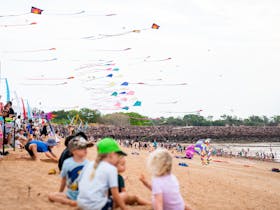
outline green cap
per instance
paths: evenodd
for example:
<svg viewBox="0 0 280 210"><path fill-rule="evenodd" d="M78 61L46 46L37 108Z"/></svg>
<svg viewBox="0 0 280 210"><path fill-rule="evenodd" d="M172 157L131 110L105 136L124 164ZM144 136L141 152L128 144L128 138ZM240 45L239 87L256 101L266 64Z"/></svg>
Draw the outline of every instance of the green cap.
<svg viewBox="0 0 280 210"><path fill-rule="evenodd" d="M118 144L114 139L110 138L104 138L98 142L97 145L98 153L101 154L106 154L115 152L116 153L120 153L118 154L122 155L126 156L127 154L122 151L121 150Z"/></svg>

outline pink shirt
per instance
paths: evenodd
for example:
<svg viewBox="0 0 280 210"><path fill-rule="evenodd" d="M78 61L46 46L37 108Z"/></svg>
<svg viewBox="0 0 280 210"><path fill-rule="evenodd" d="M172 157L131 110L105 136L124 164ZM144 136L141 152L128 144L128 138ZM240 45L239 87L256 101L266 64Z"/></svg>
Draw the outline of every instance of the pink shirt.
<svg viewBox="0 0 280 210"><path fill-rule="evenodd" d="M153 207L155 207L155 204L154 195L158 194L162 194L163 196L163 209L166 210L184 210L184 201L180 193L179 184L177 178L173 175L172 174L168 175L159 177L154 177L152 180L152 187L153 203Z"/></svg>

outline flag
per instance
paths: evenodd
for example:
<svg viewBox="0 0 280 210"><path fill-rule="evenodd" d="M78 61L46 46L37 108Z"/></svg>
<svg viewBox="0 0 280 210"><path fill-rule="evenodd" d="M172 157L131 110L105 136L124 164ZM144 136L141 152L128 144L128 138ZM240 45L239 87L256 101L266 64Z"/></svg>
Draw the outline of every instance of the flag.
<svg viewBox="0 0 280 210"><path fill-rule="evenodd" d="M30 105L29 104L27 100L27 106L28 114L27 112L28 119L32 119L33 117L33 116Z"/></svg>
<svg viewBox="0 0 280 210"><path fill-rule="evenodd" d="M23 111L23 115L24 119L27 119L27 114L25 108L24 102L22 98L21 97Z"/></svg>
<svg viewBox="0 0 280 210"><path fill-rule="evenodd" d="M10 101L10 92L7 78L5 79L6 85L6 98L7 102Z"/></svg>

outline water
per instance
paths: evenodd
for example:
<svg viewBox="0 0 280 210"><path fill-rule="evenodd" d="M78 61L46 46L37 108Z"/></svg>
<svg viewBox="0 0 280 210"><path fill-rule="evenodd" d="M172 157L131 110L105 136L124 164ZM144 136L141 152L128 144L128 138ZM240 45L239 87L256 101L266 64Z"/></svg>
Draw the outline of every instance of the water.
<svg viewBox="0 0 280 210"><path fill-rule="evenodd" d="M232 153L234 155L238 155L239 152L242 152L243 155L247 154L248 157L256 157L258 153L259 155L264 154L271 157L271 153L273 153L275 162L280 162L280 142L268 142L264 143L245 143L247 144L241 143L229 143L211 144L217 149L223 149L224 152L228 154Z"/></svg>

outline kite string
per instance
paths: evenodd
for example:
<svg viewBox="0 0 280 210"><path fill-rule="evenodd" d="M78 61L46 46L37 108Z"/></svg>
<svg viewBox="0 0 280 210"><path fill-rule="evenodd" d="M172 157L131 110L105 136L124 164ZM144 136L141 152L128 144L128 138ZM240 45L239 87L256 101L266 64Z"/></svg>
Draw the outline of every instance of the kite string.
<svg viewBox="0 0 280 210"><path fill-rule="evenodd" d="M157 133L166 141L167 141L167 140L158 129L154 123L153 120L150 120L150 122L151 122L153 127L154 127Z"/></svg>

